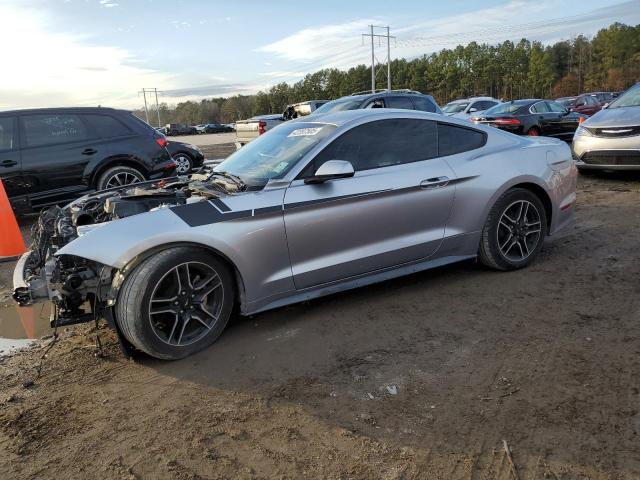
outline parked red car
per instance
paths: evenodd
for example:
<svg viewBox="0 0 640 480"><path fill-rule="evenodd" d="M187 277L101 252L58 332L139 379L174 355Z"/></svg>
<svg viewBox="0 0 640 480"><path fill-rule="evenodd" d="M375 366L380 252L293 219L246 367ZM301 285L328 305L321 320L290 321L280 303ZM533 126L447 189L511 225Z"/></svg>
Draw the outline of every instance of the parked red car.
<svg viewBox="0 0 640 480"><path fill-rule="evenodd" d="M556 101L572 111L587 115L592 115L601 110L603 105L599 102L595 96L586 93L573 97L564 97L556 99Z"/></svg>

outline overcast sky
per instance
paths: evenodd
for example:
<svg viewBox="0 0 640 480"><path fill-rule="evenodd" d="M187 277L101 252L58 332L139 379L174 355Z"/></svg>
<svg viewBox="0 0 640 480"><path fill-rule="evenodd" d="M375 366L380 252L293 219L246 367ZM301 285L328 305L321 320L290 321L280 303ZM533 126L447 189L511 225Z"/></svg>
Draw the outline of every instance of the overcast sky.
<svg viewBox="0 0 640 480"><path fill-rule="evenodd" d="M95 105L135 108L141 105L143 98L136 93L143 87L156 87L162 91L161 100L172 103L188 99L254 92L282 81L292 82L323 67L344 67L370 62L370 45L363 45L360 34L366 32L369 24L390 25L398 40L392 43L392 56L409 58L472 41L493 43L524 37L550 42L580 34L593 35L599 29L617 21L634 25L640 23L640 1L600 0L484 0L425 1L421 0L324 0L316 2L287 0L198 1L194 0L0 0L0 44L2 48L0 76L0 110L31 107ZM376 46L378 59L386 58L386 45Z"/></svg>

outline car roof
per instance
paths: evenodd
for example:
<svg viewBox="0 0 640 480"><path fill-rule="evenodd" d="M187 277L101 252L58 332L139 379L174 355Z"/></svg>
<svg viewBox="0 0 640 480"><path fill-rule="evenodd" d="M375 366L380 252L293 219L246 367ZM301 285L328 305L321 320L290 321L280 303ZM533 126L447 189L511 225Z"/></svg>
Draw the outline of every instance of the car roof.
<svg viewBox="0 0 640 480"><path fill-rule="evenodd" d="M485 100L498 101L499 103L499 100L495 98L487 96L481 96L477 97L472 97L461 99L454 100L450 102L449 103L449 104L454 103L471 102L472 101Z"/></svg>
<svg viewBox="0 0 640 480"><path fill-rule="evenodd" d="M422 118L431 120L444 121L469 126L469 122L464 120L452 119L441 114L414 110L404 109L380 108L382 109L365 109L349 110L319 114L315 114L311 117L303 117L290 121L298 123L324 123L339 126L364 118L378 119L393 118Z"/></svg>
<svg viewBox="0 0 640 480"><path fill-rule="evenodd" d="M131 112L128 110L120 109L116 109L108 107L63 107L41 108L21 109L17 109L4 111L0 111L0 114L19 114L42 113L44 114L49 113L62 113L66 112L71 113L95 113L96 111L107 112Z"/></svg>

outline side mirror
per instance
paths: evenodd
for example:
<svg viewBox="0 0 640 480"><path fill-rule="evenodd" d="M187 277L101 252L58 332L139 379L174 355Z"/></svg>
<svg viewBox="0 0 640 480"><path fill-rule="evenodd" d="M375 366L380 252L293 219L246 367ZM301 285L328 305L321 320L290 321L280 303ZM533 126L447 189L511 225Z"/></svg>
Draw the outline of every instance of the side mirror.
<svg viewBox="0 0 640 480"><path fill-rule="evenodd" d="M605 103L602 107L602 109L604 109L608 108L609 104L609 102Z"/></svg>
<svg viewBox="0 0 640 480"><path fill-rule="evenodd" d="M477 108L473 107L472 107L468 110L468 114L469 113L477 112L478 110Z"/></svg>
<svg viewBox="0 0 640 480"><path fill-rule="evenodd" d="M340 160L329 160L322 164L315 173L315 176L305 179L305 184L316 184L323 183L326 181L335 179L352 177L355 172L351 162Z"/></svg>

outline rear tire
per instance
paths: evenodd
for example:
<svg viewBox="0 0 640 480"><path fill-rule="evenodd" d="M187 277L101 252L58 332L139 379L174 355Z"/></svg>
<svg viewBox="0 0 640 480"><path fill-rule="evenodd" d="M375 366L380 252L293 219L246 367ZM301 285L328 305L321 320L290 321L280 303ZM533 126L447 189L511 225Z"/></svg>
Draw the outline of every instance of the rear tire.
<svg viewBox="0 0 640 480"><path fill-rule="evenodd" d="M176 173L182 175L189 173L193 167L193 160L188 154L184 153L179 153L173 157L176 164Z"/></svg>
<svg viewBox="0 0 640 480"><path fill-rule="evenodd" d="M191 247L177 247L164 250L145 260L133 270L125 280L120 290L115 310L115 318L124 336L134 346L155 358L173 360L186 357L210 345L217 340L228 323L235 300L235 288L232 274L224 263L214 255L202 249Z"/></svg>
<svg viewBox="0 0 640 480"><path fill-rule="evenodd" d="M109 188L124 186L145 181L145 177L142 172L134 168L125 166L116 166L111 168L110 168L100 175L96 185L98 190L103 190Z"/></svg>
<svg viewBox="0 0 640 480"><path fill-rule="evenodd" d="M485 265L491 268L504 271L517 269L525 267L535 259L542 248L547 231L547 221L545 208L540 198L530 191L522 188L514 188L504 193L496 202L489 213L482 232L479 253L480 260Z"/></svg>

